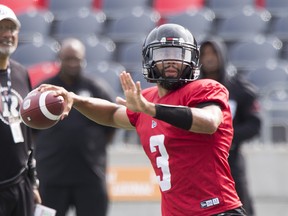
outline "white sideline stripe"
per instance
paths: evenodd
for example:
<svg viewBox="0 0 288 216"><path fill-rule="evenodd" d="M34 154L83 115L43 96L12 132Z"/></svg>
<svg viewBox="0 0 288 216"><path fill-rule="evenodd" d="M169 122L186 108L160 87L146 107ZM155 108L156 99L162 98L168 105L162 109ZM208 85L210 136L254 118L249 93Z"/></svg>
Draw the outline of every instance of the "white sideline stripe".
<svg viewBox="0 0 288 216"><path fill-rule="evenodd" d="M60 116L52 114L47 108L45 102L47 95L52 91L45 91L47 92L43 92L40 96L39 101L39 105L40 109L44 116L51 120L57 120L61 117Z"/></svg>

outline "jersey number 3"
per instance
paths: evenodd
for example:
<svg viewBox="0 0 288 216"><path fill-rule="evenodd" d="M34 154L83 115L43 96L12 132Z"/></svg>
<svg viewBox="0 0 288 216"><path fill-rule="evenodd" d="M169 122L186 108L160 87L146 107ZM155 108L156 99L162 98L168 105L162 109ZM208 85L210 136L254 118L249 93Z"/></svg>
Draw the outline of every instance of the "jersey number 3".
<svg viewBox="0 0 288 216"><path fill-rule="evenodd" d="M159 183L160 187L162 191L166 191L170 189L171 187L171 176L169 166L169 156L167 153L164 143L164 139L165 139L164 135L155 135L157 136L152 136L150 139L150 151L153 153L157 151L158 148L161 156L157 157L156 160L157 167L161 169L162 173L162 179L161 181L161 176L157 175L157 179Z"/></svg>

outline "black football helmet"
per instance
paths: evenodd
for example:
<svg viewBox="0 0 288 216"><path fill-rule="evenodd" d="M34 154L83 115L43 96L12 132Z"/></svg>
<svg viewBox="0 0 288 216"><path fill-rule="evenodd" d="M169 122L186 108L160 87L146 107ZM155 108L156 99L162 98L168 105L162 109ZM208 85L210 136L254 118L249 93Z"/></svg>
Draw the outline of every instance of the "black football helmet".
<svg viewBox="0 0 288 216"><path fill-rule="evenodd" d="M142 52L143 61L142 62L143 70L143 74L145 78L148 82L160 83L160 85L166 89L171 90L177 89L186 83L193 81L198 78L199 74L199 49L196 41L194 37L191 32L182 26L177 24L164 24L155 28L149 33L144 42ZM165 77L164 70L160 71L156 66L156 64L163 64L164 69L164 63L168 61L178 62L181 63L181 68L178 72L178 76L174 78L170 77Z"/></svg>

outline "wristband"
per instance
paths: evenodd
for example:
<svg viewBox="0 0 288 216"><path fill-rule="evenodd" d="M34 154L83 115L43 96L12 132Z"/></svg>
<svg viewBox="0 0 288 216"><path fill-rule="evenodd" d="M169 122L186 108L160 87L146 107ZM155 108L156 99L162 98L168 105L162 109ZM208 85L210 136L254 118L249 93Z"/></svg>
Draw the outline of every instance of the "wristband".
<svg viewBox="0 0 288 216"><path fill-rule="evenodd" d="M176 127L183 129L188 130L191 128L193 121L193 116L190 108L188 107L174 106L168 106L157 104L155 104L156 114L154 118L164 121Z"/></svg>

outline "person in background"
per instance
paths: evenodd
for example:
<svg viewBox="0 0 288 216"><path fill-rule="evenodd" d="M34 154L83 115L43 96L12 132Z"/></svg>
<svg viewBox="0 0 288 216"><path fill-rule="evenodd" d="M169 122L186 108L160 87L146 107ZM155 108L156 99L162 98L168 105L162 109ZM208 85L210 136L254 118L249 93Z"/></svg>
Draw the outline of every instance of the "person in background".
<svg viewBox="0 0 288 216"><path fill-rule="evenodd" d="M97 123L103 125L126 129L136 129L145 152L149 159L157 177L162 195L161 204L162 216L211 216L246 215L235 189L234 181L231 175L228 160L229 151L233 135L232 118L228 102L228 91L222 84L210 79L197 80L199 73L199 52L196 41L190 31L177 24L163 24L153 29L147 36L143 45L143 74L147 81L157 83L157 86L151 87L141 90L141 85L139 81L135 83L132 79L130 73L123 71L120 75L121 84L126 99L117 97L117 104L99 98L85 97L76 94L60 86L43 84L37 89L40 91L53 90L55 95L61 95L65 99L66 105L61 118L64 122L73 107L81 113ZM54 166L61 165L59 160Z"/></svg>
<svg viewBox="0 0 288 216"><path fill-rule="evenodd" d="M233 118L234 136L228 159L236 186L236 190L248 215L250 216L254 215L253 201L250 194L247 179L245 161L241 149L242 144L260 134L261 121L259 114L259 107L257 89L244 78L242 74L234 70L229 73L228 67L228 63L226 55L226 44L219 38L212 38L202 41L200 49L201 78L213 79L226 86L229 92L229 102Z"/></svg>
<svg viewBox="0 0 288 216"><path fill-rule="evenodd" d="M19 63L9 58L17 48L18 44L18 35L21 25L14 12L7 6L0 4L0 93L0 129L1 139L0 144L1 148L0 153L0 216L30 216L34 215L35 203L41 203L41 199L38 192L38 180L36 176L35 163L33 148L31 129L25 126L21 121L19 114L19 109L24 97L31 91L31 87L27 69Z"/></svg>
<svg viewBox="0 0 288 216"><path fill-rule="evenodd" d="M64 216L71 205L76 208L77 216L106 216L108 208L108 196L106 186L106 172L107 154L106 150L114 135L115 129L97 124L85 117L75 110L72 110L68 118L49 129L35 131L36 137L35 141L36 145L36 156L38 165L37 169L40 181L40 193L42 197L43 204L56 210L58 216ZM59 54L60 70L57 75L43 82L61 86L82 96L103 98L110 101L113 95L111 87L103 85L100 76L98 82L84 76L85 54L85 47L82 42L74 38L67 38L63 40Z"/></svg>

